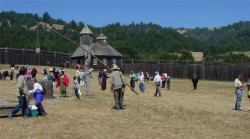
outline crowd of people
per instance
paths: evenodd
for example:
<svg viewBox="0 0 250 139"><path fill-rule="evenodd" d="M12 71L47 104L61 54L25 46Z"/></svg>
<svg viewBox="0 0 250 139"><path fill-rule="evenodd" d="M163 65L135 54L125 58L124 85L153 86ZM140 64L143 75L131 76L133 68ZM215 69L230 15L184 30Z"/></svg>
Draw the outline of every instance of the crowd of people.
<svg viewBox="0 0 250 139"><path fill-rule="evenodd" d="M46 116L46 113L42 104L44 92L44 88L38 83L36 78L38 71L34 66L30 72L30 66L20 67L11 65L10 74L5 71L2 73L0 68L0 80L3 76L4 80L8 76L10 76L10 80L13 80L14 74L14 70L16 70L16 78L18 91L17 95L19 103L7 116L12 117L22 108L22 116L25 117L27 116L27 110L29 101L28 96L32 95L35 99L35 104L38 109L38 115L42 116ZM106 69L101 70L97 71L98 83L101 87L100 90L106 90L107 80L110 77L110 89L114 96L115 104L113 108L117 110L125 109L123 102L124 90L126 86L126 81L124 73L117 65L113 65L112 72L109 77ZM145 81L149 84L152 80L153 85L155 85L155 91L154 96L162 97L161 89L167 88L167 90L170 90L170 76L166 73L160 74L157 70L154 76L151 80L148 72L141 72L135 73L132 69L129 75L129 79L130 87L134 90L136 86L135 83L138 82L138 86L141 93L145 93L146 86ZM45 66L42 73L44 80L48 80L52 82L54 87L55 82L56 84L56 88L60 87L60 93L62 98L67 96L67 88L69 84L69 79L62 67L59 72L55 67L49 69L49 72L47 72L47 68ZM86 76L85 69L82 65L77 65L76 75L73 78L73 84L72 88L75 95L78 100L80 100L82 96L80 89L80 87L85 85L86 81ZM234 82L236 90L235 89L236 99L235 110L242 111L241 107L242 89L246 86L241 81L242 77L239 73ZM197 74L194 74L191 79L195 91L197 88L199 79ZM35 88L32 90L28 90L27 82L31 82ZM249 83L247 83L248 89L248 97L250 102L250 74L249 77ZM91 77L93 77L93 67L89 71Z"/></svg>

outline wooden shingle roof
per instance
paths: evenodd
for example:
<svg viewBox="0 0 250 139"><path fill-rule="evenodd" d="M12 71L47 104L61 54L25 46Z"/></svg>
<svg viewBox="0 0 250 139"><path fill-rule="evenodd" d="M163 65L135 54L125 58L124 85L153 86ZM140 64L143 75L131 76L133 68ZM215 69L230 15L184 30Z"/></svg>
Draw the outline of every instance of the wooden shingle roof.
<svg viewBox="0 0 250 139"><path fill-rule="evenodd" d="M91 53L96 56L106 56L121 57L122 55L117 51L115 49L108 45L107 47L101 46L101 45L97 43L94 43L90 46L91 48ZM79 46L71 56L72 58L83 57L85 56L85 52L86 51L82 50ZM84 45L80 45L84 47L90 47L88 46Z"/></svg>

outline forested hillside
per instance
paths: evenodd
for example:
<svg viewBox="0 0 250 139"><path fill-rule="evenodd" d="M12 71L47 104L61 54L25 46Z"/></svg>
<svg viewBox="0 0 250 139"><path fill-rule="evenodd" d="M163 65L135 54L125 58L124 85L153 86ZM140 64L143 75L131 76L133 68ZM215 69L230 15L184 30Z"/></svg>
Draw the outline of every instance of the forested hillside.
<svg viewBox="0 0 250 139"><path fill-rule="evenodd" d="M110 24L102 28L103 33L109 38L109 44L123 54L123 58L128 59L132 58L137 59L147 59L149 60L164 59L168 60L173 59L178 59L177 53L187 53L190 51L197 51L204 52L207 60L216 59L223 59L222 54L232 51L236 51L250 50L249 40L250 38L250 22L240 22L214 31L210 31L206 28L201 28L189 29L183 34L178 33L175 28L168 27L164 27L151 23L147 24L143 23L132 23L128 25L123 25L119 23ZM82 22L77 23L73 20L67 23L61 19L53 19L46 11L41 18L36 14L24 13L17 13L13 11L5 12L0 13L0 20L1 24L0 29L0 47L22 48L35 49L36 43L36 26L38 22L49 23L46 25L55 28L62 34L79 43L79 33L85 24ZM72 53L76 48L76 46L68 41L60 37L56 34L47 30L40 25L39 26L39 42L42 50L63 52L64 53ZM101 33L101 28L90 26L89 26L94 34L94 38Z"/></svg>
<svg viewBox="0 0 250 139"><path fill-rule="evenodd" d="M249 51L250 49L250 22L248 21L242 22L244 21L240 21L240 22L235 23L221 28L212 30L207 28L203 28L187 29L187 30L183 35L197 39L197 40L207 44L210 46L204 49L205 55L214 55L214 57L219 56L219 54L221 54L234 51Z"/></svg>

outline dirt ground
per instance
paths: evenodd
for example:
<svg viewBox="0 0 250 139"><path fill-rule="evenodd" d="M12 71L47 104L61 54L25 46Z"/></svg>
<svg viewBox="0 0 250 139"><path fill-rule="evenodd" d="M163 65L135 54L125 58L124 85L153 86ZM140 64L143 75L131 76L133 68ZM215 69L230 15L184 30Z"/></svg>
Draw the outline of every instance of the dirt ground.
<svg viewBox="0 0 250 139"><path fill-rule="evenodd" d="M247 111L250 109L250 103L246 94L246 89L244 89L242 100L242 107L244 111L237 111L233 110L236 97L234 91L233 82L224 82L200 80L198 86L198 90L192 90L192 84L190 80L184 79L171 79L171 91L165 89L161 90L163 97L154 97L155 87L150 83L146 83L146 92L136 95L126 87L125 94L125 99L126 109L117 111L110 108L114 105L113 95L108 90L101 91L97 78L96 73L94 73L94 78L91 78L92 96L83 96L82 100L77 101L75 96L71 97L72 91L72 78L76 70L69 69L65 69L65 73L70 76L70 86L67 90L70 97L62 98L59 97L59 89L54 89L56 98L52 100L44 100L43 104L47 113L50 113L46 117L30 118L15 117L11 119L5 118L0 118L0 131L1 139L10 138L44 138L48 139L57 138L146 138L249 138L250 134L250 112ZM0 100L17 100L16 95L16 81L10 81L9 78L6 80L0 80ZM38 67L39 73L37 78L41 81L42 77L41 73L43 67ZM7 65L0 65L2 71L6 69ZM139 92L138 84L136 82L136 90ZM83 86L81 89L84 94L85 90ZM109 79L107 87L109 89Z"/></svg>

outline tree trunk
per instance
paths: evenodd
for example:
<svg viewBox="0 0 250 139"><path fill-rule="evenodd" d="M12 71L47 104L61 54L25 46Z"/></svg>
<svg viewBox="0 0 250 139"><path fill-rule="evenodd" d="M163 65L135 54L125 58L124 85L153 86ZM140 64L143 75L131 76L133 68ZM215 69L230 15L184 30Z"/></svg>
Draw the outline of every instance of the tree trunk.
<svg viewBox="0 0 250 139"><path fill-rule="evenodd" d="M88 52L86 52L85 59L85 72L86 86L86 93L87 97L89 95L91 95L90 78L90 71L89 73L90 68L91 58L91 53L90 55L91 50L90 49L92 48L88 47Z"/></svg>

